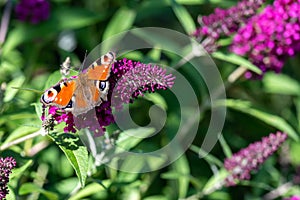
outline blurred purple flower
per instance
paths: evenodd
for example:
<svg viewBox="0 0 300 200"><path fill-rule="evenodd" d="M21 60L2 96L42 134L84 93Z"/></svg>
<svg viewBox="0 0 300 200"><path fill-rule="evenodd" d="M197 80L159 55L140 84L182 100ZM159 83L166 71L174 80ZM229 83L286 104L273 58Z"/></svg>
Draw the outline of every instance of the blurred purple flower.
<svg viewBox="0 0 300 200"><path fill-rule="evenodd" d="M235 36L230 50L239 55L247 56L251 62L260 68L263 72L274 71L277 73L281 72L284 63L287 58L293 56L300 51L300 0L275 0L273 4L266 7L259 15L255 16L242 28L238 32ZM246 78L259 78L263 77L249 71L245 74Z"/></svg>
<svg viewBox="0 0 300 200"><path fill-rule="evenodd" d="M9 176L11 172L12 169L16 166L16 162L14 158L10 157L8 157L4 158L0 157L0 199L4 199L9 192L8 189L7 184L9 181Z"/></svg>
<svg viewBox="0 0 300 200"><path fill-rule="evenodd" d="M205 49L209 52L214 52L217 48L217 41L220 37L224 36L228 36L234 33L245 23L253 16L256 14L257 10L266 0L243 0L235 6L225 9L216 8L214 12L208 16L199 17L199 22L200 26L193 34L197 39L201 41L201 43Z"/></svg>
<svg viewBox="0 0 300 200"><path fill-rule="evenodd" d="M173 86L175 78L172 74L167 74L166 70L156 66L148 65L130 60L125 58L115 62L112 67L111 74L108 80L109 82L109 89L107 97L107 101L102 102L100 105L95 107L96 115L96 120L93 112L88 112L85 114L74 117L71 112L67 112L51 105L48 113L52 115L53 123L57 123L66 122L67 125L64 130L66 132L76 132L75 126L78 130L79 129L88 127L91 131L96 132L98 136L104 134L105 127L115 122L112 111L112 107L117 109L122 109L122 105L125 104L132 103L134 99L146 92L154 92L160 89L164 90ZM46 123L46 118L43 114L42 119ZM98 130L100 126L102 130ZM52 127L53 125L47 127Z"/></svg>
<svg viewBox="0 0 300 200"><path fill-rule="evenodd" d="M295 196L292 196L286 200L300 200L300 196L293 195Z"/></svg>
<svg viewBox="0 0 300 200"><path fill-rule="evenodd" d="M28 21L33 24L36 24L47 19L48 19L50 12L50 5L48 1L46 0L22 0L16 5L15 10L16 14L18 19L22 21Z"/></svg>
<svg viewBox="0 0 300 200"><path fill-rule="evenodd" d="M287 138L286 134L281 132L277 132L276 134L271 133L269 136L262 138L262 140L251 144L247 147L234 154L231 158L227 158L224 163L224 166L229 173L229 175L225 181L227 186L234 186L238 180L246 180L250 179L251 175L251 171L255 170L270 156L274 153Z"/></svg>

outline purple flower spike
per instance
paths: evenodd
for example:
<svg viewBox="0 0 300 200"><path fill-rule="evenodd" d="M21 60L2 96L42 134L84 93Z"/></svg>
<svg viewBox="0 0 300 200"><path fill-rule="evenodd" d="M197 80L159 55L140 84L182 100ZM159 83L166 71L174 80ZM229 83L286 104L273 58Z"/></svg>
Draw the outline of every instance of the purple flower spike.
<svg viewBox="0 0 300 200"><path fill-rule="evenodd" d="M216 8L214 13L208 16L204 16L198 19L200 26L193 34L198 40L202 40L201 44L202 44L204 48L209 52L213 52L218 48L216 43L218 39L222 36L228 36L237 31L240 27L242 25L247 22L250 18L256 14L257 10L266 0L243 0L236 5L228 9L224 9Z"/></svg>
<svg viewBox="0 0 300 200"><path fill-rule="evenodd" d="M255 16L242 28L238 32L234 39L230 50L238 55L247 56L251 62L260 68L264 73L268 71L273 71L277 73L280 73L286 59L289 57L293 56L300 51L300 0L275 0L273 4L266 7L259 15ZM262 76L253 73L249 71L245 74L246 78L262 78Z"/></svg>
<svg viewBox="0 0 300 200"><path fill-rule="evenodd" d="M225 181L227 186L235 186L238 180L249 180L251 176L251 171L255 170L270 156L274 153L287 138L287 134L281 132L277 132L276 134L271 133L269 136L262 138L262 140L251 144L247 147L234 154L231 158L227 158L224 163L224 166L230 174Z"/></svg>
<svg viewBox="0 0 300 200"><path fill-rule="evenodd" d="M134 99L141 95L142 97L144 92L155 92L155 90L163 89L164 90L173 86L175 78L172 74L166 74L166 70L161 68L157 66L153 66L150 64L145 64L125 59L115 62L112 70L117 80L117 83L113 83L114 85L114 89L113 94L115 100L119 103L113 102L117 109L118 108L122 107L122 104L125 103L127 104L133 102Z"/></svg>
<svg viewBox="0 0 300 200"><path fill-rule="evenodd" d="M17 17L20 21L28 21L33 24L37 24L40 22L45 20L49 18L50 10L50 5L48 1L46 0L22 0L16 5L15 10Z"/></svg>
<svg viewBox="0 0 300 200"><path fill-rule="evenodd" d="M0 157L0 199L4 199L9 192L8 189L7 184L9 181L9 176L11 172L12 169L16 166L16 162L14 158L10 157L8 157L4 158Z"/></svg>

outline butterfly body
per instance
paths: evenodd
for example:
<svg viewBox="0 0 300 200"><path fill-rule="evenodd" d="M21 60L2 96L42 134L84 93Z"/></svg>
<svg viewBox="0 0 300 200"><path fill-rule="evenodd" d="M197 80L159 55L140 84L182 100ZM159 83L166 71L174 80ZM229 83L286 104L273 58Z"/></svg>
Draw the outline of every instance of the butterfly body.
<svg viewBox="0 0 300 200"><path fill-rule="evenodd" d="M109 88L109 83L108 79L110 74L111 66L115 59L115 55L113 52L109 52L100 58L95 61L92 65L87 68L86 72L83 72L78 75L77 78L72 78L60 81L55 85L45 91L41 98L41 102L46 106L53 105L71 112L76 116L83 114L92 109L96 106L100 105L102 102L107 100L107 96Z"/></svg>

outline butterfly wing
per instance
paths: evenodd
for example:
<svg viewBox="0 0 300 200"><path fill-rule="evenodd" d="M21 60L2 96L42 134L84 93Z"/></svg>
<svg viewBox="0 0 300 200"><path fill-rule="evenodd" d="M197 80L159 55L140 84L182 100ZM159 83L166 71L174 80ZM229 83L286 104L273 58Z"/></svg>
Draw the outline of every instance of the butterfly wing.
<svg viewBox="0 0 300 200"><path fill-rule="evenodd" d="M87 70L87 72L79 74L77 82L77 86L74 94L75 98L74 107L72 113L76 116L86 113L90 110L96 106L100 105L103 101L107 100L107 96L109 87L109 82L107 79L109 78L112 64L115 59L115 55L113 52L109 52L102 56L94 62L92 64Z"/></svg>
<svg viewBox="0 0 300 200"><path fill-rule="evenodd" d="M112 52L108 52L108 53L102 56L94 62L93 62L91 66L90 65L87 72L88 76L88 79L93 80L103 80L101 81L107 80L110 74L111 66L115 59L115 54Z"/></svg>
<svg viewBox="0 0 300 200"><path fill-rule="evenodd" d="M62 81L61 81L54 86L45 91L40 100L41 100L42 103L47 106L52 105L56 106L60 108L64 108L67 107L72 98L73 95L76 87L76 82L72 79L68 79L70 80Z"/></svg>

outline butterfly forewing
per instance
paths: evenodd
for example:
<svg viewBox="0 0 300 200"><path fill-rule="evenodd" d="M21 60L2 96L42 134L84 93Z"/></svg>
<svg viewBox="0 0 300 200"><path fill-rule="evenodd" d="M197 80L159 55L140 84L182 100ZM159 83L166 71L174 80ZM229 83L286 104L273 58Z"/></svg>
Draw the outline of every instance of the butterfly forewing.
<svg viewBox="0 0 300 200"><path fill-rule="evenodd" d="M110 74L111 66L115 59L115 55L113 52L109 52L98 59L94 62L92 64L88 69L87 73L88 75L88 79L93 80L107 80Z"/></svg>
<svg viewBox="0 0 300 200"><path fill-rule="evenodd" d="M46 91L42 96L40 101L46 105L54 105L60 108L62 108L66 107L72 98L73 95L75 90L76 84L74 80L73 79L69 79L71 80L62 81L47 90Z"/></svg>

